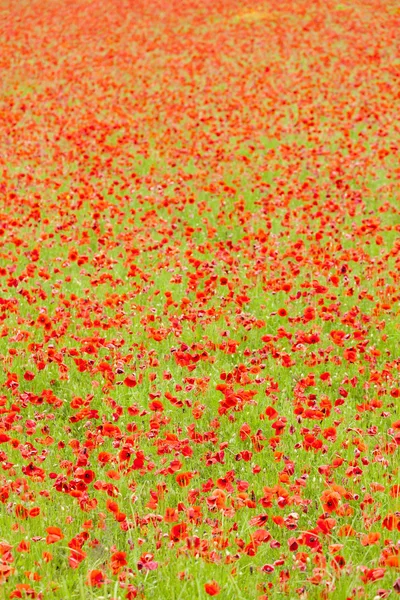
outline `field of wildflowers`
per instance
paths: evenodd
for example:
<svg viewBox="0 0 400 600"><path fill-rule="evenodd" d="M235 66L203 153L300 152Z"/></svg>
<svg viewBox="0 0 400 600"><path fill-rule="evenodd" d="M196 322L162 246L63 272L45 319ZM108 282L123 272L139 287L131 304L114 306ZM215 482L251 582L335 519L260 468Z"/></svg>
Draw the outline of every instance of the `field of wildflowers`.
<svg viewBox="0 0 400 600"><path fill-rule="evenodd" d="M393 0L0 0L0 598L50 600L206 599L217 595L222 600L330 599L335 600L395 598L400 592L400 161L400 4Z"/></svg>

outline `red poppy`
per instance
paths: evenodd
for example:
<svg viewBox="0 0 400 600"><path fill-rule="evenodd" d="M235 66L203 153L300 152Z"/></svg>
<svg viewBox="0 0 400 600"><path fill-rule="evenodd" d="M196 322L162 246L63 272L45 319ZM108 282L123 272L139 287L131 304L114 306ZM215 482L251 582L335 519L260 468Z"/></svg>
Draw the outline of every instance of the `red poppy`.
<svg viewBox="0 0 400 600"><path fill-rule="evenodd" d="M22 553L29 553L30 551L30 542L28 541L22 540L16 548L16 551Z"/></svg>
<svg viewBox="0 0 400 600"><path fill-rule="evenodd" d="M83 481L87 484L89 484L95 479L95 475L94 471L90 470L84 470L75 476L77 477L77 478L82 480Z"/></svg>
<svg viewBox="0 0 400 600"><path fill-rule="evenodd" d="M176 542L180 540L184 539L188 537L187 527L187 523L178 523L171 528L169 537L172 541Z"/></svg>
<svg viewBox="0 0 400 600"><path fill-rule="evenodd" d="M338 492L331 490L326 490L322 493L321 500L322 504L325 511L329 513L335 512L338 509L341 498L340 494Z"/></svg>
<svg viewBox="0 0 400 600"><path fill-rule="evenodd" d="M113 460L113 456L111 453L107 452L100 452L98 456L98 461L103 465L104 465Z"/></svg>
<svg viewBox="0 0 400 600"><path fill-rule="evenodd" d="M356 534L356 532L352 526L348 524L343 524L338 531L338 536L341 537L354 537Z"/></svg>
<svg viewBox="0 0 400 600"><path fill-rule="evenodd" d="M63 539L64 537L62 531L59 527L53 526L51 526L46 529L47 534L46 541L47 544L52 544L57 542Z"/></svg>
<svg viewBox="0 0 400 600"><path fill-rule="evenodd" d="M193 473L189 472L183 472L177 474L175 479L176 479L177 484L181 487L187 487L190 483L190 482L193 477Z"/></svg>
<svg viewBox="0 0 400 600"><path fill-rule="evenodd" d="M26 381L31 381L35 378L35 374L31 371L26 371L23 376Z"/></svg>
<svg viewBox="0 0 400 600"><path fill-rule="evenodd" d="M129 375L124 379L124 383L127 387L132 388L136 386L137 385L137 381L135 376L133 375Z"/></svg>
<svg viewBox="0 0 400 600"><path fill-rule="evenodd" d="M112 571L114 575L118 573L122 568L128 564L128 563L126 559L126 552L116 552L111 555L110 562L110 564Z"/></svg>
<svg viewBox="0 0 400 600"><path fill-rule="evenodd" d="M394 498L400 498L400 484L396 484L392 486L390 490L390 496Z"/></svg>
<svg viewBox="0 0 400 600"><path fill-rule="evenodd" d="M364 568L363 572L361 576L361 580L365 583L373 582L378 580L384 577L385 575L385 570L384 568L380 568L372 569Z"/></svg>
<svg viewBox="0 0 400 600"><path fill-rule="evenodd" d="M167 507L165 511L164 521L167 522L175 522L179 520L178 512L175 508Z"/></svg>
<svg viewBox="0 0 400 600"><path fill-rule="evenodd" d="M388 530L391 531L397 528L398 528L400 532L400 516L398 516L392 513L390 513L383 519L382 524L382 526Z"/></svg>
<svg viewBox="0 0 400 600"><path fill-rule="evenodd" d="M15 514L17 518L23 519L27 519L28 517L29 512L23 505L19 504L18 503L15 507Z"/></svg>
<svg viewBox="0 0 400 600"><path fill-rule="evenodd" d="M36 593L29 584L20 583L16 585L15 590L10 593L10 599L17 598L35 598L37 597Z"/></svg>
<svg viewBox="0 0 400 600"><path fill-rule="evenodd" d="M382 535L378 532L371 532L361 537L361 544L364 546L374 545L374 544L378 543L379 540L381 536Z"/></svg>
<svg viewBox="0 0 400 600"><path fill-rule="evenodd" d="M71 549L68 561L69 562L69 566L74 569L79 567L80 563L86 558L87 554L78 546L75 548L71 548Z"/></svg>
<svg viewBox="0 0 400 600"><path fill-rule="evenodd" d="M211 596L216 596L220 594L221 589L217 582L216 581L212 581L205 584L204 583L204 588L206 593Z"/></svg>
<svg viewBox="0 0 400 600"><path fill-rule="evenodd" d="M140 559L137 564L138 570L142 570L143 569L149 571L155 570L159 567L157 562L153 560L154 558L153 554L149 553L144 553L140 558Z"/></svg>
<svg viewBox="0 0 400 600"><path fill-rule="evenodd" d="M303 314L304 316L304 321L307 322L308 322L315 319L316 313L315 309L312 307L306 307Z"/></svg>
<svg viewBox="0 0 400 600"><path fill-rule="evenodd" d="M340 555L337 555L333 557L331 561L331 564L334 569L341 569L345 566L346 562L345 558L344 557Z"/></svg>
<svg viewBox="0 0 400 600"><path fill-rule="evenodd" d="M108 581L103 571L102 571L98 569L95 569L88 572L87 577L86 584L91 587L95 587L100 588L106 583L108 583Z"/></svg>

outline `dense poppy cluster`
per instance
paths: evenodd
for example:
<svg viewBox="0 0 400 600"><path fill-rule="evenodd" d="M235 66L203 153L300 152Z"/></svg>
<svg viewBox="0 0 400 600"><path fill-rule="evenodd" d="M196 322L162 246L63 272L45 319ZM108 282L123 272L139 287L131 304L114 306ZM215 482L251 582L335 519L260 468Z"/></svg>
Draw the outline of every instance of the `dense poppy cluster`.
<svg viewBox="0 0 400 600"><path fill-rule="evenodd" d="M59 599L74 598L231 598L244 599L385 598L400 593L400 354L399 51L400 9L395 0L203 0L69 0L0 0L2 92L0 114L0 485L0 586L5 598Z"/></svg>

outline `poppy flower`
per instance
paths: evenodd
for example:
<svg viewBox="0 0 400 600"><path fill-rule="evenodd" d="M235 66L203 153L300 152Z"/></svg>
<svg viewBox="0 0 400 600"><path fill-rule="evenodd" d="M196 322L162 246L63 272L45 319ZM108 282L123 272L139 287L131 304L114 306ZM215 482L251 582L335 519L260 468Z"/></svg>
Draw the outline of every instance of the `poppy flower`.
<svg viewBox="0 0 400 600"><path fill-rule="evenodd" d="M103 571L102 571L98 569L94 569L94 570L89 571L87 575L86 585L93 587L101 588L105 583L108 583L108 581Z"/></svg>
<svg viewBox="0 0 400 600"><path fill-rule="evenodd" d="M212 596L216 596L220 594L221 589L217 582L215 581L210 581L212 582L205 583L204 586L205 591L208 595Z"/></svg>
<svg viewBox="0 0 400 600"><path fill-rule="evenodd" d="M76 474L76 477L80 479L86 483L86 484L90 484L95 478L95 474L94 471L90 470L85 470L78 474Z"/></svg>
<svg viewBox="0 0 400 600"><path fill-rule="evenodd" d="M132 448L123 448L119 453L119 459L121 462L125 462L130 460L134 452Z"/></svg>
<svg viewBox="0 0 400 600"><path fill-rule="evenodd" d="M22 583L16 585L15 589L10 594L10 599L17 598L37 598L36 593L32 588L30 585Z"/></svg>
<svg viewBox="0 0 400 600"><path fill-rule="evenodd" d="M111 453L107 452L100 452L98 456L98 460L101 465L104 465L113 460L113 456Z"/></svg>
<svg viewBox="0 0 400 600"><path fill-rule="evenodd" d="M190 472L183 472L177 474L175 479L176 479L177 484L181 487L187 487L190 483L191 479L193 478L193 474Z"/></svg>
<svg viewBox="0 0 400 600"><path fill-rule="evenodd" d="M129 375L124 379L124 383L127 387L132 388L133 388L137 385L137 381L135 376L133 375Z"/></svg>
<svg viewBox="0 0 400 600"><path fill-rule="evenodd" d="M69 566L74 569L79 567L80 563L86 558L87 554L79 547L75 547L77 548L71 548L70 554L68 560Z"/></svg>
<svg viewBox="0 0 400 600"><path fill-rule="evenodd" d="M22 553L29 553L30 551L30 542L28 541L22 540L16 548L16 551Z"/></svg>
<svg viewBox="0 0 400 600"><path fill-rule="evenodd" d="M23 376L26 381L31 381L35 378L35 374L31 371L26 371Z"/></svg>
<svg viewBox="0 0 400 600"><path fill-rule="evenodd" d="M320 548L321 546L318 536L318 531L311 531L309 532L305 532L302 536L302 543L303 543L309 547L315 549Z"/></svg>
<svg viewBox="0 0 400 600"><path fill-rule="evenodd" d="M261 567L261 571L265 573L270 573L274 572L275 568L274 565L268 564L266 564Z"/></svg>
<svg viewBox="0 0 400 600"><path fill-rule="evenodd" d="M158 563L152 559L155 557L150 553L144 553L140 558L140 559L137 564L138 570L142 570L143 569L149 571L156 570L158 567Z"/></svg>
<svg viewBox="0 0 400 600"><path fill-rule="evenodd" d="M170 535L169 536L172 541L176 542L180 540L184 539L188 537L187 527L187 523L180 523L173 526L170 531Z"/></svg>
<svg viewBox="0 0 400 600"><path fill-rule="evenodd" d="M400 558L398 554L390 554L390 555L383 557L380 562L381 565L389 567L398 568L400 567Z"/></svg>
<svg viewBox="0 0 400 600"><path fill-rule="evenodd" d="M108 500L106 502L106 506L107 510L115 514L119 512L119 507L116 501Z"/></svg>
<svg viewBox="0 0 400 600"><path fill-rule="evenodd" d="M126 558L126 552L116 552L111 555L110 562L110 564L112 571L114 575L118 573L122 568L128 564Z"/></svg>
<svg viewBox="0 0 400 600"><path fill-rule="evenodd" d="M268 520L269 516L266 514L263 514L259 515L250 519L249 524L251 526L261 526L265 525Z"/></svg>
<svg viewBox="0 0 400 600"><path fill-rule="evenodd" d="M356 532L352 526L348 524L344 524L339 528L338 532L338 536L341 537L354 537L356 534Z"/></svg>
<svg viewBox="0 0 400 600"><path fill-rule="evenodd" d="M27 519L29 514L29 512L23 505L19 504L15 506L15 514L17 518L23 519Z"/></svg>
<svg viewBox="0 0 400 600"><path fill-rule="evenodd" d="M329 513L335 512L338 509L341 498L339 493L332 490L326 490L322 493L321 500L322 504L325 511Z"/></svg>
<svg viewBox="0 0 400 600"><path fill-rule="evenodd" d="M390 490L390 496L394 498L400 498L400 484L396 484L392 486Z"/></svg>
<svg viewBox="0 0 400 600"><path fill-rule="evenodd" d="M174 522L178 521L178 512L175 508L169 507L167 507L165 511L164 521L167 522Z"/></svg>
<svg viewBox="0 0 400 600"><path fill-rule="evenodd" d="M371 532L361 537L361 544L364 546L374 545L374 544L378 543L379 540L381 536L382 535L378 532Z"/></svg>
<svg viewBox="0 0 400 600"><path fill-rule="evenodd" d="M398 528L400 532L400 516L398 516L392 513L389 513L389 514L385 516L382 522L382 527L386 528L387 530L391 531L397 528Z"/></svg>
<svg viewBox="0 0 400 600"><path fill-rule="evenodd" d="M46 543L48 544L52 544L57 542L63 539L64 537L62 531L59 527L55 526L51 526L46 529L47 534L46 539Z"/></svg>
<svg viewBox="0 0 400 600"><path fill-rule="evenodd" d="M333 557L331 561L331 564L334 569L341 569L345 566L346 562L345 558L344 557L340 555L337 555Z"/></svg>
<svg viewBox="0 0 400 600"><path fill-rule="evenodd" d="M333 529L336 525L336 520L330 517L323 516L316 520L318 528L323 534L328 535Z"/></svg>
<svg viewBox="0 0 400 600"><path fill-rule="evenodd" d="M308 322L315 319L316 315L316 312L314 308L309 306L304 309L304 314L303 312L305 322Z"/></svg>
<svg viewBox="0 0 400 600"><path fill-rule="evenodd" d="M385 569L383 568L378 568L372 569L364 568L361 576L361 580L365 583L368 583L376 581L384 577L385 575Z"/></svg>

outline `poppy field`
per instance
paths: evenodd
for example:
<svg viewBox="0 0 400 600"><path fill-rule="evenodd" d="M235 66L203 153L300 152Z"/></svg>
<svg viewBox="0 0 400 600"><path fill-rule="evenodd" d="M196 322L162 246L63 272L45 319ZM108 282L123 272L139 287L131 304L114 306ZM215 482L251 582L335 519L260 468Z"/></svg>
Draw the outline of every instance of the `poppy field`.
<svg viewBox="0 0 400 600"><path fill-rule="evenodd" d="M126 599L195 600L355 599L397 598L400 593L400 51L400 6L397 0L63 0L0 0L0 599L75 600Z"/></svg>

